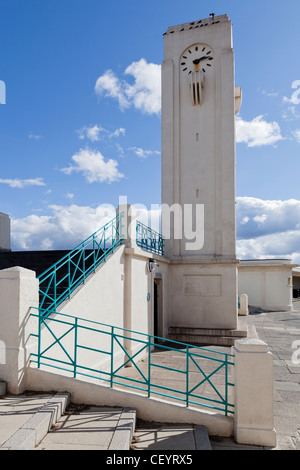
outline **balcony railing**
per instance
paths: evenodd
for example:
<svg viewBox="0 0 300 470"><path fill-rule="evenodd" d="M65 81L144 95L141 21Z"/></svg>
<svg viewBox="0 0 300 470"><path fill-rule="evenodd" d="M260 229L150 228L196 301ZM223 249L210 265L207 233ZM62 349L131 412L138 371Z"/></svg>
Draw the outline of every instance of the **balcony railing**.
<svg viewBox="0 0 300 470"><path fill-rule="evenodd" d="M136 229L136 242L139 247L143 249L151 252L156 254L163 255L164 253L163 238L161 234L153 230L149 227L140 222L137 222Z"/></svg>

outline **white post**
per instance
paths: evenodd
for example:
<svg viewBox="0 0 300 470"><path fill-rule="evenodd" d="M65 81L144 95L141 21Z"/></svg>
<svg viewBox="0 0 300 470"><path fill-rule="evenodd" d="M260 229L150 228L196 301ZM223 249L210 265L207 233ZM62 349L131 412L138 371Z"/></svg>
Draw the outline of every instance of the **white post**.
<svg viewBox="0 0 300 470"><path fill-rule="evenodd" d="M0 361L0 379L7 383L7 392L18 395L26 389L26 369L29 363L30 347L33 341L30 341L30 334L34 332L31 325L35 324L34 319L30 318L30 307L38 307L38 296L39 284L34 271L19 267L5 269L0 271L0 342L5 351L2 355L2 361Z"/></svg>
<svg viewBox="0 0 300 470"><path fill-rule="evenodd" d="M273 393L273 356L269 349L267 344L260 340L256 339L244 339L235 341L233 349L235 357L234 364L234 404L235 408L234 415L234 425L235 439L237 443L274 447L276 444L276 432L274 428Z"/></svg>
<svg viewBox="0 0 300 470"><path fill-rule="evenodd" d="M10 237L11 223L10 219L8 215L0 212L0 251L10 251L11 249L11 242Z"/></svg>
<svg viewBox="0 0 300 470"><path fill-rule="evenodd" d="M242 316L247 316L249 312L248 307L248 296L247 294L244 294L240 295L240 302L239 315Z"/></svg>
<svg viewBox="0 0 300 470"><path fill-rule="evenodd" d="M136 248L136 211L135 207L129 204L120 204L117 209L116 214L117 216L122 213L121 226L121 233L124 239L127 248Z"/></svg>

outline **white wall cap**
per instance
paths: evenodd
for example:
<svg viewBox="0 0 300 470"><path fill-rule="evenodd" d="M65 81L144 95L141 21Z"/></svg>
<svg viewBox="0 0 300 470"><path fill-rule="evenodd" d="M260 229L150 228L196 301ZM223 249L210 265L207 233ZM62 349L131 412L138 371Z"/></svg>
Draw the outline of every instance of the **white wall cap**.
<svg viewBox="0 0 300 470"><path fill-rule="evenodd" d="M197 28L203 26L210 26L217 23L229 21L229 18L227 14L224 15L216 16L204 19L194 21L169 27L166 33L182 32L184 30L189 30L195 28Z"/></svg>
<svg viewBox="0 0 300 470"><path fill-rule="evenodd" d="M292 263L291 259L255 259L251 260L240 260L240 265L241 267L246 266L256 266L254 267L261 266L276 266L281 265L279 266L286 265L290 266L293 264Z"/></svg>
<svg viewBox="0 0 300 470"><path fill-rule="evenodd" d="M33 271L19 266L14 266L16 267L5 268L7 269L0 270L0 278L2 279L6 279L11 278L9 279L24 277L31 278L35 278L37 274Z"/></svg>
<svg viewBox="0 0 300 470"><path fill-rule="evenodd" d="M237 351L242 352L256 352L254 353L261 352L268 352L269 348L268 344L260 340L255 338L250 338L252 339L244 339L236 340L234 344L234 347Z"/></svg>

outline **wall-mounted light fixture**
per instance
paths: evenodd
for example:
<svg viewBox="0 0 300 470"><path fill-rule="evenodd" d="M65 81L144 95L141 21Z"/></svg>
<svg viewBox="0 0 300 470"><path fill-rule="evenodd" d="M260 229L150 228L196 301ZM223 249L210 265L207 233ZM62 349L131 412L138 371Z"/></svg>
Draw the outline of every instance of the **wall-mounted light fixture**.
<svg viewBox="0 0 300 470"><path fill-rule="evenodd" d="M157 260L149 259L147 263L147 268L148 272L152 272L155 271L156 268L160 266L159 265L156 261Z"/></svg>

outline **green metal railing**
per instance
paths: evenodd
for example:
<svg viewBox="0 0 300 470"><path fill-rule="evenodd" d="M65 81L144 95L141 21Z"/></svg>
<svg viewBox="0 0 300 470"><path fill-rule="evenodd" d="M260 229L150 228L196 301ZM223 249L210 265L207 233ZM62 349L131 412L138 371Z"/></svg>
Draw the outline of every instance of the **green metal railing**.
<svg viewBox="0 0 300 470"><path fill-rule="evenodd" d="M40 308L46 316L57 309L58 305L67 298L70 298L70 294L83 282L91 272L95 272L96 267L120 244L122 243L122 236L120 232L122 214L119 215L106 224L71 251L57 262L50 267L38 277L39 281Z"/></svg>
<svg viewBox="0 0 300 470"><path fill-rule="evenodd" d="M136 227L136 241L137 245L143 249L160 255L164 255L163 239L162 235L148 227L141 222L137 222Z"/></svg>
<svg viewBox="0 0 300 470"><path fill-rule="evenodd" d="M108 382L109 386L128 387L137 390L148 397L154 395L182 402L187 406L196 405L218 411L228 415L233 413L234 405L230 403L229 390L233 385L229 380L229 369L233 364L231 354L189 345L126 329L55 312L47 318L40 309L32 309L30 315L36 319L37 332L32 334L37 340L37 351L31 354L31 362L36 363L39 368L44 366L62 370L73 377L83 376Z"/></svg>

